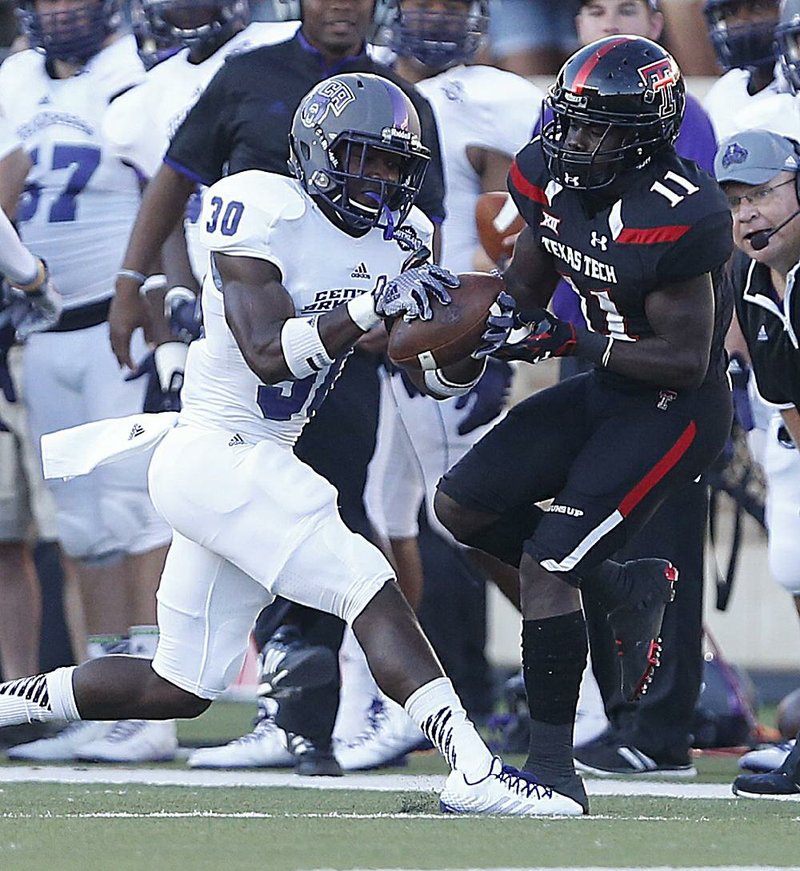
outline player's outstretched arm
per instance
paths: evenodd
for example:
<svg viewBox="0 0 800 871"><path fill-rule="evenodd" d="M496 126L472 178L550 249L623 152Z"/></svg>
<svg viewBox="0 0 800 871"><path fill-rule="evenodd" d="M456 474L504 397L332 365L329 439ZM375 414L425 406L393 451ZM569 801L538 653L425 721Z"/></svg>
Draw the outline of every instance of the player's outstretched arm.
<svg viewBox="0 0 800 871"><path fill-rule="evenodd" d="M196 185L193 181L164 163L146 188L116 283L109 318L112 348L119 363L131 369L136 368L130 353L131 336L138 327L149 327L148 315L139 293L140 288L160 253L162 246L182 218L187 200Z"/></svg>
<svg viewBox="0 0 800 871"><path fill-rule="evenodd" d="M226 320L249 367L266 385L282 381L305 378L328 365L339 355L352 346L368 327L355 321L344 304L320 316L297 318L292 298L282 284L282 274L272 262L256 258L215 253L213 257L222 285ZM369 327L379 322L369 297L367 309L372 312Z"/></svg>

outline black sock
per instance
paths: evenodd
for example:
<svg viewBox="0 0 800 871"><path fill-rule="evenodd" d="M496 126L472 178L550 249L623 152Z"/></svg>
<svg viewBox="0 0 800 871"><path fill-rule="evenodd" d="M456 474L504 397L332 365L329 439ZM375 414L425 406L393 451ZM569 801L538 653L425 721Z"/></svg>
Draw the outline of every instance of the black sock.
<svg viewBox="0 0 800 871"><path fill-rule="evenodd" d="M524 620L523 625L523 670L531 722L529 754L523 769L531 772L544 782L552 785L554 780L574 775L572 748L572 735L580 685L588 650L585 622L582 611L540 620Z"/></svg>

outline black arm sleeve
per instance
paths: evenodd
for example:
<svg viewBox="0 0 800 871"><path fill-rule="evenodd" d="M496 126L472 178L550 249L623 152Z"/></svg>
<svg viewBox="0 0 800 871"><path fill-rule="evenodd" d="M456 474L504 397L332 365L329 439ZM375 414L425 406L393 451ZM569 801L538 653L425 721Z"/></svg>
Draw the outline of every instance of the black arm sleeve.
<svg viewBox="0 0 800 871"><path fill-rule="evenodd" d="M231 74L232 63L225 63L216 74L175 133L164 159L170 166L202 184L211 185L223 176L224 168L231 150L232 115L231 110L236 104L235 75Z"/></svg>

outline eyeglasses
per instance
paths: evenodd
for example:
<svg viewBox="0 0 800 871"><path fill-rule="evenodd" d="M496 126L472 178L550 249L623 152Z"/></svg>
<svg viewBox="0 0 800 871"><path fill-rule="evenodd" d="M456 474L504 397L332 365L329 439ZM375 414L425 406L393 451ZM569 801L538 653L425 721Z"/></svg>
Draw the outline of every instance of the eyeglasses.
<svg viewBox="0 0 800 871"><path fill-rule="evenodd" d="M768 186L760 188L748 194L744 194L736 196L727 196L726 198L731 212L736 211L743 201L756 206L765 203L770 197L774 191L783 186L794 183L795 179L793 178L772 186Z"/></svg>

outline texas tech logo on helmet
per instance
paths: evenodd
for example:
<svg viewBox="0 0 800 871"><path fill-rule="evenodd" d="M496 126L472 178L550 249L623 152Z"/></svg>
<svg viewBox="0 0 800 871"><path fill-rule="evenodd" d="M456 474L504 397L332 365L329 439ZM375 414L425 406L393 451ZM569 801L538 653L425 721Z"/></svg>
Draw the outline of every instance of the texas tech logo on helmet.
<svg viewBox="0 0 800 871"><path fill-rule="evenodd" d="M337 79L332 79L323 83L306 102L301 113L301 121L304 126L312 128L320 124L328 115L331 110L338 118L347 106L356 99L354 93L347 84Z"/></svg>
<svg viewBox="0 0 800 871"><path fill-rule="evenodd" d="M647 88L644 95L645 103L655 103L660 117L668 117L674 114L677 110L673 89L679 78L680 74L670 57L665 57L637 69L639 74Z"/></svg>

